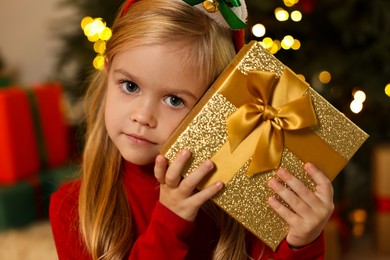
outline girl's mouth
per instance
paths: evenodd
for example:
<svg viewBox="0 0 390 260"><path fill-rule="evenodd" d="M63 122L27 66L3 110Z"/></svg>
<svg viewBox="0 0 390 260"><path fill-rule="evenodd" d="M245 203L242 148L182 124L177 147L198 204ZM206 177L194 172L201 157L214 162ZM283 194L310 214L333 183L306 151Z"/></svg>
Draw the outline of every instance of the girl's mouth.
<svg viewBox="0 0 390 260"><path fill-rule="evenodd" d="M142 136L134 134L125 134L131 142L137 144L142 145L153 144L157 144L147 139Z"/></svg>

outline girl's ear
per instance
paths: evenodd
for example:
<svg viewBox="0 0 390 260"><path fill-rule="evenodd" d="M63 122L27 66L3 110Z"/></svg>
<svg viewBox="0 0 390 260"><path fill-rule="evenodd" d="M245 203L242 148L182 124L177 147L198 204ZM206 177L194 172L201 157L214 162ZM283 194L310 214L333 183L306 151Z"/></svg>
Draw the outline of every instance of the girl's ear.
<svg viewBox="0 0 390 260"><path fill-rule="evenodd" d="M104 68L108 71L109 69L110 64L108 58L105 58Z"/></svg>

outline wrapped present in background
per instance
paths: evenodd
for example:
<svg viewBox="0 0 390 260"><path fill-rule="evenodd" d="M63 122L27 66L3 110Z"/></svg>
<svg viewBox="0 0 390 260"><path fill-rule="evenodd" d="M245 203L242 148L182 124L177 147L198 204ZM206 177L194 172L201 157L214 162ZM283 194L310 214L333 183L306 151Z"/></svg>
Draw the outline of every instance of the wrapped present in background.
<svg viewBox="0 0 390 260"><path fill-rule="evenodd" d="M0 175L0 183L14 183L18 180L28 178L39 171L40 166L38 150L38 146L35 134L34 125L31 115L32 112L28 97L23 89L15 87L0 89Z"/></svg>
<svg viewBox="0 0 390 260"><path fill-rule="evenodd" d="M312 162L332 180L364 142L368 136L308 85L297 77L293 72L262 47L260 43L252 41L241 49L240 51L164 145L162 152L171 162L180 150L186 148L191 150L193 156L184 177L206 159L211 158L216 166L216 171L198 188L202 188L217 180L222 180L226 187L212 200L219 206L274 250L288 233L288 224L276 214L267 202L269 197L275 195L267 184L270 178L275 177L275 169L283 166L313 190L316 186L303 168L304 162Z"/></svg>
<svg viewBox="0 0 390 260"><path fill-rule="evenodd" d="M69 146L68 127L65 116L62 98L63 90L62 86L57 83L48 83L46 84L35 85L31 90L32 96L31 95L32 102L36 102L36 115L38 124L37 129L37 137L41 139L43 150L41 153L42 159L47 167L51 168L62 165L68 162L69 158Z"/></svg>
<svg viewBox="0 0 390 260"><path fill-rule="evenodd" d="M374 220L374 239L376 247L379 252L386 253L390 253L390 144L377 145L374 149L373 156L373 193L376 205L375 209Z"/></svg>
<svg viewBox="0 0 390 260"><path fill-rule="evenodd" d="M2 159L0 162L0 183L5 184L13 184L20 180L23 180L37 174L41 169L57 167L66 164L69 159L69 147L68 128L62 106L62 87L58 84L43 84L30 88L13 87L5 88L0 90L0 141L0 155Z"/></svg>

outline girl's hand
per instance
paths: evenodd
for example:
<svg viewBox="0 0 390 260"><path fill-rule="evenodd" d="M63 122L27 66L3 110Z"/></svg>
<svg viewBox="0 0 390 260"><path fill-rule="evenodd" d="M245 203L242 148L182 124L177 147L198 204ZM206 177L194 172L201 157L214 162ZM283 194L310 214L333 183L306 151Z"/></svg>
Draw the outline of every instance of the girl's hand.
<svg viewBox="0 0 390 260"><path fill-rule="evenodd" d="M207 160L195 170L187 177L183 179L181 174L191 154L189 150L183 150L178 153L177 157L168 168L168 160L162 155L157 156L154 170L155 176L160 183L160 203L161 203L180 217L189 221L194 221L200 207L208 200L215 196L222 188L224 184L220 181L201 191L195 193L195 188L206 175L214 168L214 164L211 160Z"/></svg>
<svg viewBox="0 0 390 260"><path fill-rule="evenodd" d="M333 199L333 188L329 179L311 163L307 163L304 168L312 178L316 185L315 193L308 189L301 181L284 169L279 169L276 175L292 189L292 191L288 189L274 178L269 181L269 186L289 205L291 209L289 209L283 205L274 197L269 197L269 205L287 222L290 227L288 234L286 238L288 244L293 247L302 247L312 242L319 236L326 224L334 208Z"/></svg>

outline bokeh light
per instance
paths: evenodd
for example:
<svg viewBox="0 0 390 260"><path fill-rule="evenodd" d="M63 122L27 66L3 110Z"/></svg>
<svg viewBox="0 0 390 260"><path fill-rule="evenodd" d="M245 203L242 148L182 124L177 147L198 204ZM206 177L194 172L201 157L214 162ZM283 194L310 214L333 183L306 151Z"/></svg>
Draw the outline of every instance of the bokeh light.
<svg viewBox="0 0 390 260"><path fill-rule="evenodd" d="M289 16L289 13L287 11L280 7L276 8L274 12L275 14L276 19L279 21L284 21L288 20Z"/></svg>
<svg viewBox="0 0 390 260"><path fill-rule="evenodd" d="M363 108L363 103L355 99L351 102L350 107L350 108L352 112L357 114L357 113L361 112L361 111Z"/></svg>
<svg viewBox="0 0 390 260"><path fill-rule="evenodd" d="M101 18L94 18L87 16L81 20L80 25L89 41L94 43L93 48L97 55L93 61L93 67L101 71L104 67L104 55L106 48L106 42L112 37L112 32L110 28L106 26L106 22Z"/></svg>
<svg viewBox="0 0 390 260"><path fill-rule="evenodd" d="M102 40L99 40L94 43L94 49L96 53L103 55L106 49L106 42Z"/></svg>
<svg viewBox="0 0 390 260"><path fill-rule="evenodd" d="M324 84L326 84L330 82L331 80L331 74L327 71L322 71L319 75L319 81Z"/></svg>
<svg viewBox="0 0 390 260"><path fill-rule="evenodd" d="M88 17L84 17L81 22L81 28L84 30L86 26L87 25L93 22L95 20L91 17L87 16Z"/></svg>
<svg viewBox="0 0 390 260"><path fill-rule="evenodd" d="M271 48L273 44L273 40L269 37L265 37L262 41L265 45L266 50L267 49L270 49Z"/></svg>
<svg viewBox="0 0 390 260"><path fill-rule="evenodd" d="M385 94L390 97L390 83L388 83L385 87Z"/></svg>
<svg viewBox="0 0 390 260"><path fill-rule="evenodd" d="M95 58L94 57L93 64L94 68L98 70L102 70L104 67L105 60L103 55L98 54Z"/></svg>
<svg viewBox="0 0 390 260"><path fill-rule="evenodd" d="M363 91L359 90L355 92L354 95L353 94L355 100L357 100L362 103L366 100L366 95Z"/></svg>
<svg viewBox="0 0 390 260"><path fill-rule="evenodd" d="M291 35L287 35L282 39L281 44L281 46L282 48L287 50L291 48L291 47L294 43L294 39Z"/></svg>
<svg viewBox="0 0 390 260"><path fill-rule="evenodd" d="M102 40L107 41L111 38L112 34L112 32L110 28L106 27L99 33L99 38Z"/></svg>
<svg viewBox="0 0 390 260"><path fill-rule="evenodd" d="M265 35L266 31L266 29L264 25L259 23L255 25L252 28L252 32L254 36L259 37L263 37Z"/></svg>
<svg viewBox="0 0 390 260"><path fill-rule="evenodd" d="M291 20L295 21L293 22L298 22L302 20L302 13L300 11L296 10L292 12L291 13Z"/></svg>
<svg viewBox="0 0 390 260"><path fill-rule="evenodd" d="M297 77L303 81L305 82L306 81L305 76L301 74L297 74Z"/></svg>
<svg viewBox="0 0 390 260"><path fill-rule="evenodd" d="M283 0L283 1L285 5L285 6L290 7L291 7L298 3L299 0Z"/></svg>
<svg viewBox="0 0 390 260"><path fill-rule="evenodd" d="M291 49L296 50L300 49L301 45L301 43L298 39L294 39L293 46L292 44Z"/></svg>

